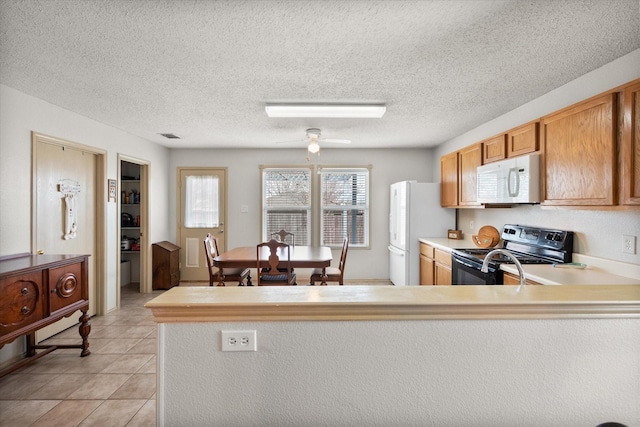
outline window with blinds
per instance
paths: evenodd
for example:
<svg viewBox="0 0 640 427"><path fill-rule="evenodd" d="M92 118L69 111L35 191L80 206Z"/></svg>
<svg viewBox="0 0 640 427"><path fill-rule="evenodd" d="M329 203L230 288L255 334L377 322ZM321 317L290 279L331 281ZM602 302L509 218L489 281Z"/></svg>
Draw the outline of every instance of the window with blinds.
<svg viewBox="0 0 640 427"><path fill-rule="evenodd" d="M295 245L310 245L311 215L311 169L296 168L268 169L263 169L263 183L262 187L263 193L263 231L263 241L269 240L272 234L283 229L294 234Z"/></svg>
<svg viewBox="0 0 640 427"><path fill-rule="evenodd" d="M369 245L369 170L365 168L338 169L322 168L320 172L321 210L321 222L320 227L321 245L332 246L341 246L344 237L348 235L350 247L365 247Z"/></svg>

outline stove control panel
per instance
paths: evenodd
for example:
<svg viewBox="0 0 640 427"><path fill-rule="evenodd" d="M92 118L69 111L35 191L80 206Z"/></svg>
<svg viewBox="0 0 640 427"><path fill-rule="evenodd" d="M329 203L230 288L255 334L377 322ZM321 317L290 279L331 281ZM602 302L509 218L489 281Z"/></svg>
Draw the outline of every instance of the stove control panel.
<svg viewBox="0 0 640 427"><path fill-rule="evenodd" d="M569 231L546 229L535 227L508 224L504 226L501 237L506 242L511 242L529 245L541 248L547 248L557 250L565 250L572 251L573 247L573 233Z"/></svg>

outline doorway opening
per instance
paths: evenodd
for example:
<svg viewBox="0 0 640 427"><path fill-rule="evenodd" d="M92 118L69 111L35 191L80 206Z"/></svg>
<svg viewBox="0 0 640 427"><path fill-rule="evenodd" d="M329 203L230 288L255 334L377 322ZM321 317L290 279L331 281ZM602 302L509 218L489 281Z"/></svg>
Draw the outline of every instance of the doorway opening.
<svg viewBox="0 0 640 427"><path fill-rule="evenodd" d="M140 293L152 292L149 278L150 254L148 236L149 225L148 208L148 171L149 163L146 161L118 154L118 175L120 179L117 198L118 202L118 237L120 244L117 263L118 277L117 296L118 306L120 306L120 291L122 286L132 286L137 287Z"/></svg>

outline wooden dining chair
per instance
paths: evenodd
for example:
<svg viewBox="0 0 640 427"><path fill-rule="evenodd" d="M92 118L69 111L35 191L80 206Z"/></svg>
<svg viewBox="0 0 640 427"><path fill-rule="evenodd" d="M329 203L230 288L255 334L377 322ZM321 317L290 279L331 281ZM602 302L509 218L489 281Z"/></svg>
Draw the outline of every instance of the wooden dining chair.
<svg viewBox="0 0 640 427"><path fill-rule="evenodd" d="M238 281L238 286L244 286L244 280L247 280L247 286L253 286L251 281L250 268L225 268L222 272L224 277L220 278L220 269L215 270L213 263L214 258L219 255L218 244L217 239L212 234L208 233L204 240L205 253L209 272L209 285L213 286L214 281L218 281L218 286L224 286L224 282Z"/></svg>
<svg viewBox="0 0 640 427"><path fill-rule="evenodd" d="M290 235L291 239L291 245L295 247L295 237L294 233L288 232L286 230L282 229L280 231L273 233L271 233L271 237L278 237L279 241L287 243L287 239Z"/></svg>
<svg viewBox="0 0 640 427"><path fill-rule="evenodd" d="M256 250L257 267L258 275L258 286L278 286L297 285L296 280L296 274L292 271L290 257L290 246L285 243L272 239L268 242L264 242L257 245ZM261 252L264 247L268 248L269 252L268 260L268 268L262 264L260 257ZM282 258L278 255L278 249L282 249L281 254Z"/></svg>
<svg viewBox="0 0 640 427"><path fill-rule="evenodd" d="M341 287L343 284L343 280L349 242L348 237L344 237L343 243L342 250L338 267L327 267L325 270L327 277L327 282L337 282ZM322 268L315 268L312 272L310 279L310 285L315 285L316 281L322 282Z"/></svg>

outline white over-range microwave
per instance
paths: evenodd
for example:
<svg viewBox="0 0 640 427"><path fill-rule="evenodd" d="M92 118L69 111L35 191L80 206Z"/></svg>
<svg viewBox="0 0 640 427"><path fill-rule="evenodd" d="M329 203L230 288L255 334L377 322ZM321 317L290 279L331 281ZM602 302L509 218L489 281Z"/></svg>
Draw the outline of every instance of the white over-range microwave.
<svg viewBox="0 0 640 427"><path fill-rule="evenodd" d="M477 167L477 201L484 204L529 204L540 203L540 155L536 153L504 160Z"/></svg>

